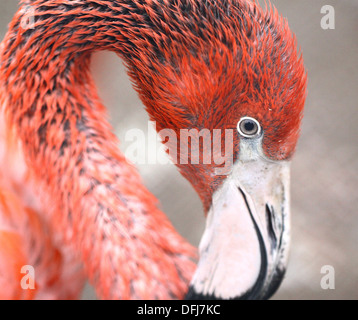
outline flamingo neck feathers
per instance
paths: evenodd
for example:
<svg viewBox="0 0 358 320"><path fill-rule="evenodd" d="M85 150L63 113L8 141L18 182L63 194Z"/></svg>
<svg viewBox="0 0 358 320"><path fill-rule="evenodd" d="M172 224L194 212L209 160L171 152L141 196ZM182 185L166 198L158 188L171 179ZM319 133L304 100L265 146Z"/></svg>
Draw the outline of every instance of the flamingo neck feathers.
<svg viewBox="0 0 358 320"><path fill-rule="evenodd" d="M4 40L0 58L1 90L0 97L5 105L7 120L14 128L21 142L26 159L36 178L42 181L56 208L52 223L56 230L70 238L81 251L83 260L93 283L99 283L99 290L102 297L153 298L153 293L159 297L182 297L194 267L190 259L193 251L175 232L165 217L156 207L156 200L142 185L136 171L127 163L117 147L117 141L112 133L89 72L90 54L96 50L111 50L120 55L127 66L129 74L152 120L157 121L157 130L171 129L178 133L182 129L235 129L241 116L255 116L265 131L263 148L269 158L280 160L290 158L296 144L305 95L305 71L294 40L285 21L272 10L265 12L254 2L245 0L207 1L183 0L118 0L86 1L31 0L23 3L32 6L35 12L35 24L33 29L21 30L21 21L25 16L24 10L18 11ZM214 175L216 164L192 164L178 165L181 172L192 184L201 198L206 210L210 207L212 194L225 178ZM239 151L237 134L233 142L234 162Z"/></svg>
<svg viewBox="0 0 358 320"><path fill-rule="evenodd" d="M195 251L174 229L167 218L157 207L157 201L143 185L136 169L128 163L117 147L117 141L106 118L106 112L98 97L89 71L90 53L95 50L113 50L128 58L134 51L134 42L131 49L126 47L131 43L120 34L129 31L122 24L130 8L126 8L125 1L116 9L113 1L102 1L103 5L90 1L29 1L35 10L35 28L26 30L21 29L21 21L24 16L24 7L18 11L2 44L0 62L0 96L8 126L16 132L28 167L32 177L40 187L44 201L44 214L55 234L71 245L80 253L86 271L99 296L106 299L154 299L183 298L195 267Z"/></svg>
<svg viewBox="0 0 358 320"><path fill-rule="evenodd" d="M265 130L263 149L269 157L278 160L289 158L293 154L298 137L301 116L305 99L306 79L302 59L298 55L295 39L290 32L287 23L272 9L265 12L254 2L245 0L207 1L184 0L178 1L151 0L79 1L31 0L35 10L35 29L20 30L20 21L24 14L20 11L11 26L12 31L5 42L7 47L3 69L10 88L26 83L31 93L25 96L18 89L17 96L12 95L13 100L26 99L26 104L22 104L21 112L14 112L15 122L22 122L27 114L46 112L44 106L34 106L32 101L42 101L47 95L39 99L32 94L40 86L53 93L58 89L58 95L63 95L60 106L62 111L67 93L83 106L88 105L88 112L101 113L102 107L90 105L95 101L99 101L88 70L90 52L97 50L110 50L120 54L128 68L128 72L152 120L156 122L156 130L173 129L179 138L181 129L235 129L240 116L255 116ZM177 165L183 176L189 180L201 198L206 212L210 205L212 195L225 177L214 174L217 166L213 160L210 165L192 164L189 158L189 164ZM236 162L238 151L238 137L234 135L232 160ZM80 116L83 111L76 107L71 110ZM180 163L180 150L178 150L176 162ZM45 131L41 126L40 134Z"/></svg>

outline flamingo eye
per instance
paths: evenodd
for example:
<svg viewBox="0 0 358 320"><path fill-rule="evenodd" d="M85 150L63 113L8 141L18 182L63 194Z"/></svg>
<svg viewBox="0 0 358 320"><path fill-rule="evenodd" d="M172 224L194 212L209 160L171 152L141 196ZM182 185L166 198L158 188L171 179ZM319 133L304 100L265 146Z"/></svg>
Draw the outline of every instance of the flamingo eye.
<svg viewBox="0 0 358 320"><path fill-rule="evenodd" d="M261 127L259 123L256 119L249 117L244 117L240 119L240 120L237 127L238 131L243 137L248 138L254 138L258 136L261 132Z"/></svg>

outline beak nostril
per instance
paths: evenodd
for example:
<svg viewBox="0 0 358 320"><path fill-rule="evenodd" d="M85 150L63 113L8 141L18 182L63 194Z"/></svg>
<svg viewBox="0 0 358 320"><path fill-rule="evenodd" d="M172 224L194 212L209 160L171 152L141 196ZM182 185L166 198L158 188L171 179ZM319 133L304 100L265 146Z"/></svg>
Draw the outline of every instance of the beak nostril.
<svg viewBox="0 0 358 320"><path fill-rule="evenodd" d="M271 246L271 252L273 252L277 247L277 239L276 230L275 225L276 227L275 218L275 214L274 209L271 205L271 209L270 207L267 203L266 206L266 213L267 229L270 242Z"/></svg>

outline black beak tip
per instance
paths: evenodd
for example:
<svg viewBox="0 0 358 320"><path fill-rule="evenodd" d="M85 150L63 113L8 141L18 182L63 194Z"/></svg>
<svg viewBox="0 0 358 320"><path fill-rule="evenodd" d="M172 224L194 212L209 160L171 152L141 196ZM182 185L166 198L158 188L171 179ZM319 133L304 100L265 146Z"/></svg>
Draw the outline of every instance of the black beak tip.
<svg viewBox="0 0 358 320"><path fill-rule="evenodd" d="M185 300L222 300L222 299L217 297L213 295L207 295L196 292L196 290L191 286L190 285L188 292L185 297Z"/></svg>
<svg viewBox="0 0 358 320"><path fill-rule="evenodd" d="M204 294L196 292L196 291L191 285L185 298L185 300L224 300L223 298L213 295ZM234 297L227 300L252 300L251 293L249 292L241 296L235 297Z"/></svg>
<svg viewBox="0 0 358 320"><path fill-rule="evenodd" d="M277 268L274 275L266 292L263 297L263 299L267 300L269 299L276 293L280 286L284 278L286 272L285 268L281 270Z"/></svg>
<svg viewBox="0 0 358 320"><path fill-rule="evenodd" d="M275 275L273 277L268 287L268 289L263 292L258 292L252 289L240 296L232 298L228 300L267 300L271 298L275 294L279 287L283 279L285 274L285 270L276 269ZM184 300L224 300L223 298L210 294L211 295L199 293L195 290L193 286L190 286Z"/></svg>

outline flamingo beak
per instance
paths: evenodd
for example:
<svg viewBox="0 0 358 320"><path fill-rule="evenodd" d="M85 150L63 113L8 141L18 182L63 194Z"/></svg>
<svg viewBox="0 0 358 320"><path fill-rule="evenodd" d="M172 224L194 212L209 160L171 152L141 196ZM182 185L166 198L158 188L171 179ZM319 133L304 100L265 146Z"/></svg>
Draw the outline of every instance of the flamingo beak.
<svg viewBox="0 0 358 320"><path fill-rule="evenodd" d="M290 168L288 162L277 162L267 159L262 152L261 141L254 142L244 139L240 144L240 156L232 171L220 188L214 193L212 204L207 217L206 228L199 247L200 259L186 299L269 299L279 287L285 273L288 257L288 251L290 234L289 193Z"/></svg>

